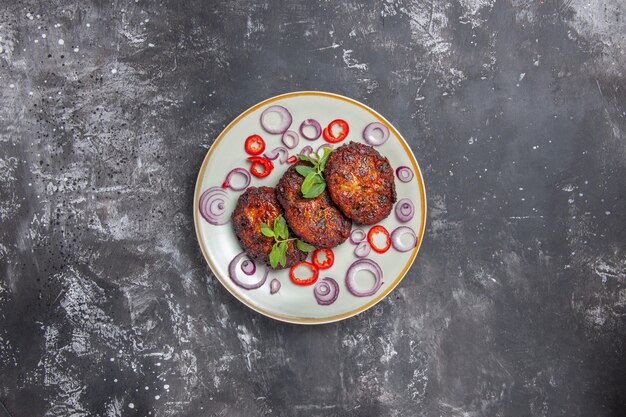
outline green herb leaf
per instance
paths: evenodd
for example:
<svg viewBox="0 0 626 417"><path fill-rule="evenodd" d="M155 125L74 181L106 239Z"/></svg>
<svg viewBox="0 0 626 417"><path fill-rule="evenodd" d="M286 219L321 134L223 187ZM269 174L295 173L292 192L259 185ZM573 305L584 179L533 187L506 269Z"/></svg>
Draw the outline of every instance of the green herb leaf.
<svg viewBox="0 0 626 417"><path fill-rule="evenodd" d="M322 181L320 182L315 183L308 188L306 192L303 192L303 196L306 198L314 198L318 196L324 191L326 186L326 182L324 180L320 180Z"/></svg>
<svg viewBox="0 0 626 417"><path fill-rule="evenodd" d="M280 217L277 217L274 223L274 234L277 238L282 239L288 239L289 235L289 233L286 221L282 215L278 216Z"/></svg>
<svg viewBox="0 0 626 417"><path fill-rule="evenodd" d="M300 165L295 167L296 171L301 175L305 177L312 172L316 172L315 168L309 166L301 165Z"/></svg>
<svg viewBox="0 0 626 417"><path fill-rule="evenodd" d="M325 168L326 163L330 155L333 151L333 149L331 148L323 148L324 155L321 157L318 168L320 172L323 172Z"/></svg>
<svg viewBox="0 0 626 417"><path fill-rule="evenodd" d="M306 252L310 252L316 249L315 248L315 247L299 239L296 240L296 245L299 250Z"/></svg>
<svg viewBox="0 0 626 417"><path fill-rule="evenodd" d="M315 183L319 183L319 174L316 172L310 172L305 178L301 186L301 190L303 194L305 197L309 190Z"/></svg>
<svg viewBox="0 0 626 417"><path fill-rule="evenodd" d="M317 166L318 163L319 162L307 155L301 154L297 154L300 160L306 161L311 163L315 166Z"/></svg>
<svg viewBox="0 0 626 417"><path fill-rule="evenodd" d="M273 246L271 251L269 255L270 264L272 268L276 268L278 265L280 257L280 251L276 242Z"/></svg>
<svg viewBox="0 0 626 417"><path fill-rule="evenodd" d="M287 241L283 241L279 243L278 244L278 248L279 256L278 261L284 268L286 264L286 253L288 249L288 243Z"/></svg>
<svg viewBox="0 0 626 417"><path fill-rule="evenodd" d="M264 223L261 223L261 231L264 236L271 237L275 237L274 231L268 225Z"/></svg>

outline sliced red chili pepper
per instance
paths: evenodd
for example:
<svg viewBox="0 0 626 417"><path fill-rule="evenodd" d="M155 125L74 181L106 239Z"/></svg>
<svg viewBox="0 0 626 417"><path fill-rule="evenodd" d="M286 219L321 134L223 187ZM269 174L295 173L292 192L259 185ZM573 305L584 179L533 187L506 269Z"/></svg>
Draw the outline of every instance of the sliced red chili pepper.
<svg viewBox="0 0 626 417"><path fill-rule="evenodd" d="M334 263L334 254L332 250L327 248L318 249L313 252L312 259L314 265L321 269L327 269L331 267ZM323 253L325 255L326 259L322 261L319 259L319 255Z"/></svg>
<svg viewBox="0 0 626 417"><path fill-rule="evenodd" d="M249 172L259 178L263 178L268 176L274 168L272 161L264 157L260 156L253 156L248 158L252 163L252 165ZM260 167L263 167L263 170L260 170Z"/></svg>
<svg viewBox="0 0 626 417"><path fill-rule="evenodd" d="M298 162L298 157L295 155L290 156L287 160L287 163L291 164L296 162L297 160Z"/></svg>
<svg viewBox="0 0 626 417"><path fill-rule="evenodd" d="M255 134L248 137L245 142L244 146L247 153L251 155L258 155L262 153L265 149L265 143L262 137Z"/></svg>
<svg viewBox="0 0 626 417"><path fill-rule="evenodd" d="M336 143L341 141L345 139L349 132L349 126L347 122L341 119L336 119L331 122L323 131L323 135L326 141L332 143ZM335 125L339 125L342 130L336 137L332 130Z"/></svg>
<svg viewBox="0 0 626 417"><path fill-rule="evenodd" d="M369 230L367 238L370 245L376 252L381 253L385 253L391 246L391 239L390 235L388 231L384 226L380 225L376 225ZM374 236L378 233L383 233L386 239L386 245L383 247L376 246L374 242Z"/></svg>
<svg viewBox="0 0 626 417"><path fill-rule="evenodd" d="M318 267L311 263L307 262L302 262L290 268L290 277L293 283L304 286L310 285L316 282L319 276L319 271ZM296 277L295 272L297 268L304 266L310 268L312 272L312 276L308 278L302 278Z"/></svg>

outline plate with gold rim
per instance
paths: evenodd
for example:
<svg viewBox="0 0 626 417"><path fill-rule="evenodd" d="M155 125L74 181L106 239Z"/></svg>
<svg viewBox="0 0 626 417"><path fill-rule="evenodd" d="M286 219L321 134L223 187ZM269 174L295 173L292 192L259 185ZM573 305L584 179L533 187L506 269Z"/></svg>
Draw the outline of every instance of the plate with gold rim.
<svg viewBox="0 0 626 417"><path fill-rule="evenodd" d="M233 120L218 136L205 156L198 175L194 196L194 219L197 238L204 256L214 275L229 292L247 306L261 314L281 321L302 324L320 324L342 320L367 310L383 299L401 282L415 260L423 238L426 220L426 198L423 177L416 159L408 144L399 132L388 120L365 104L337 94L313 91L302 91L275 96L250 107ZM391 233L399 228L404 228L394 236L395 244L383 253L371 250L366 258L359 258L355 253L356 246L350 239L333 248L334 262L329 269L320 269L318 283L306 286L298 285L291 281L289 268L276 270L259 265L242 255L233 267L232 262L243 250L235 234L230 216L246 187L261 186L275 187L281 176L300 153L323 154L322 148L330 146L335 148L351 141L371 145L383 156L387 158L394 172L397 201L389 216L378 223ZM245 148L246 139L253 135L260 135L266 147L261 156L271 156L273 169L264 177L249 175L252 166ZM317 136L317 129L307 123L300 127L307 120L316 120L322 129L329 127L335 137L341 137L342 125L338 131L333 121L338 119L346 122L349 128L347 138L337 143L329 143L323 134L312 140L306 139ZM338 293L331 304L320 303L314 291L323 278L330 278L337 283ZM353 264L361 259L369 259L380 268L382 284L377 285L375 273L367 268L348 274ZM281 132L287 122L292 136L283 140L283 133L271 133L265 130ZM226 184L226 176L235 168L241 168L249 174L232 174ZM361 229L367 234L372 227L353 224L352 229ZM377 287L373 295L357 296L352 293L365 293ZM206 209L215 211L215 218L206 218ZM264 167L256 165L255 170L263 176ZM289 115L283 114L275 109L285 109ZM280 147L287 151L271 152ZM232 273L238 274L236 280L231 279ZM413 208L407 211L407 200ZM253 145L252 152L259 151ZM306 261L312 261L310 253Z"/></svg>

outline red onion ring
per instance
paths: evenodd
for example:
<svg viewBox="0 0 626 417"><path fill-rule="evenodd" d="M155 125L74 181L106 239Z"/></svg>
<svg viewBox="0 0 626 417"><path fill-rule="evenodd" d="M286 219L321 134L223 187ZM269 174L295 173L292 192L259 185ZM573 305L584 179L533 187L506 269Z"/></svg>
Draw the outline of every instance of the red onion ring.
<svg viewBox="0 0 626 417"><path fill-rule="evenodd" d="M301 124L299 129L302 136L303 137L308 140L316 140L321 136L322 132L322 128L319 122L314 119L305 119ZM314 136L307 136L304 129L309 126L311 126L315 128L316 132Z"/></svg>
<svg viewBox="0 0 626 417"><path fill-rule="evenodd" d="M371 247L368 242L364 240L358 244L354 251L355 256L356 256L360 258L364 258L368 256L371 251Z"/></svg>
<svg viewBox="0 0 626 417"><path fill-rule="evenodd" d="M332 144L327 143L323 143L325 144L320 145L315 152L316 156L317 156L318 160L321 159L324 154L323 151L324 148L328 148L332 150L334 149Z"/></svg>
<svg viewBox="0 0 626 417"><path fill-rule="evenodd" d="M278 148L275 149L267 153L263 154L264 157L268 159L273 161L277 159L279 156L279 152L275 152Z"/></svg>
<svg viewBox="0 0 626 417"><path fill-rule="evenodd" d="M406 183L412 180L414 176L413 172L409 167L405 166L401 166L396 169L396 174L399 180L405 183Z"/></svg>
<svg viewBox="0 0 626 417"><path fill-rule="evenodd" d="M366 232L362 229L357 228L352 231L349 238L352 244L356 244L360 243L365 240L367 236Z"/></svg>
<svg viewBox="0 0 626 417"><path fill-rule="evenodd" d="M226 212L225 208L225 204L227 200L227 192L217 185L209 188L203 192L199 200L199 209L202 216L207 222L213 225L222 225L227 223L230 219L229 213Z"/></svg>
<svg viewBox="0 0 626 417"><path fill-rule="evenodd" d="M388 128L383 124L379 122L372 122L366 126L363 132L362 136L365 142L372 146L378 146L384 144L388 140L390 133ZM382 138L376 138L374 135L374 130L379 130L382 134Z"/></svg>
<svg viewBox="0 0 626 417"><path fill-rule="evenodd" d="M281 283L280 281L276 279L272 279L272 280L270 283L270 293L273 294L274 294L279 291L281 287Z"/></svg>
<svg viewBox="0 0 626 417"><path fill-rule="evenodd" d="M379 265L371 259L359 259L350 266L347 272L345 281L348 291L352 294L359 297L365 297L373 295L379 290L383 283L383 274ZM362 270L367 270L373 273L375 280L374 286L370 289L366 291L361 291L357 289L354 281L357 273Z"/></svg>
<svg viewBox="0 0 626 417"><path fill-rule="evenodd" d="M289 111L285 107L277 105L274 105L269 107L263 111L260 117L260 122L263 129L269 133L274 134L281 134L285 132L290 126L292 122L292 117ZM279 114L281 118L281 122L276 126L271 126L266 122L265 117L270 113L275 113Z"/></svg>
<svg viewBox="0 0 626 417"><path fill-rule="evenodd" d="M404 226L400 226L394 230L391 234L392 246L400 252L406 252L416 247L417 245L417 237L414 231L410 227ZM411 235L413 239L412 243L408 245L402 242L401 237L406 234Z"/></svg>
<svg viewBox="0 0 626 417"><path fill-rule="evenodd" d="M289 152L287 148L280 146L263 155L267 158L271 160L275 160L280 157L279 161L282 164L286 163L288 158L289 158Z"/></svg>
<svg viewBox="0 0 626 417"><path fill-rule="evenodd" d="M255 263L250 260L244 260L241 264L241 269L245 274L249 276L254 274L256 271L256 267Z"/></svg>
<svg viewBox="0 0 626 417"><path fill-rule="evenodd" d="M259 282L252 284L246 284L239 280L237 276L237 265L242 258L247 258L247 255L244 251L235 256L229 264L228 270L229 272L229 276L234 283L242 288L249 290L258 288L262 286L265 282L269 273L269 268L265 265L265 271ZM249 262L255 263L248 258Z"/></svg>
<svg viewBox="0 0 626 417"><path fill-rule="evenodd" d="M310 146L308 145L304 147L299 153L305 155L311 155L309 154L313 153L313 148Z"/></svg>
<svg viewBox="0 0 626 417"><path fill-rule="evenodd" d="M222 187L226 188L230 188L234 191L242 191L250 185L251 179L251 174L246 169L237 167L231 170L227 175ZM236 187L231 184L231 179L234 174L239 174L244 176L245 180L244 184Z"/></svg>
<svg viewBox="0 0 626 417"><path fill-rule="evenodd" d="M317 282L314 287L314 296L318 304L323 305L329 305L335 302L338 297L339 293L339 286L336 280L329 277L325 277Z"/></svg>
<svg viewBox="0 0 626 417"><path fill-rule="evenodd" d="M395 210L395 215L399 221L405 223L409 221L413 218L415 209L412 201L407 198L403 198L396 203Z"/></svg>
<svg viewBox="0 0 626 417"><path fill-rule="evenodd" d="M283 133L283 135L281 139L282 142L287 148L292 149L296 147L299 143L299 136L297 132L290 130L288 130ZM291 139L291 142L289 143L288 139Z"/></svg>

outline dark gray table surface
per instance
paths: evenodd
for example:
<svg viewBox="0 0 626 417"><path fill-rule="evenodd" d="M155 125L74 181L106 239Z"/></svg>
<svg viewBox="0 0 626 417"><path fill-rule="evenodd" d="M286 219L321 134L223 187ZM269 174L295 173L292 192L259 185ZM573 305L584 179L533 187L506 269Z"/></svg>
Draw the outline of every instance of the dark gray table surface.
<svg viewBox="0 0 626 417"><path fill-rule="evenodd" d="M83 1L0 1L0 404L0 416L626 416L626 3L622 0L595 2L586 0L326 1L159 1L137 0ZM196 175L206 151L223 127L247 107L278 93L308 89L331 91L361 100L389 118L407 138L424 172L430 213L422 249L405 280L388 298L369 311L340 323L311 327L283 324L248 310L219 284L202 258L193 228L192 203Z"/></svg>

